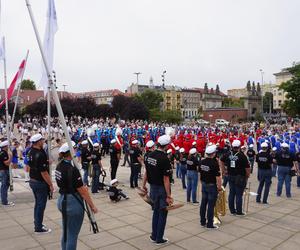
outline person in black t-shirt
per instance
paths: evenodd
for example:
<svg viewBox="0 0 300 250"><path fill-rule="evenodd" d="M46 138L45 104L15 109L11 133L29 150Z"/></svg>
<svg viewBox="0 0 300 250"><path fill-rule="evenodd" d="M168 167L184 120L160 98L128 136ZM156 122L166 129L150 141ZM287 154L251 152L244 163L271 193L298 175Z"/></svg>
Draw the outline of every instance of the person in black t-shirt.
<svg viewBox="0 0 300 250"><path fill-rule="evenodd" d="M169 160L166 154L167 147L171 140L170 136L164 135L158 138L158 148L149 154L146 160L146 172L143 179L143 183L142 187L147 193L146 183L148 182L150 185L150 197L153 202L152 207L153 211L152 222L152 232L150 236L150 240L158 245L166 244L168 240L163 238L165 229L168 211L166 210L167 206L171 205L173 203L173 199L171 196L171 189L170 182L169 178L171 165Z"/></svg>
<svg viewBox="0 0 300 250"><path fill-rule="evenodd" d="M10 185L10 181L9 166L11 162L12 158L12 156L8 149L9 143L7 140L0 143L1 152L0 150L0 166L1 186L1 201L2 205L7 206L14 206L14 204L13 202L9 202L7 196L8 198L8 190Z"/></svg>
<svg viewBox="0 0 300 250"><path fill-rule="evenodd" d="M196 197L198 185L198 168L200 164L197 154L197 152L196 148L192 148L189 152L189 154L187 160L187 202L190 202L192 195L192 201L194 205L200 204L199 203L199 201L197 201L197 197Z"/></svg>
<svg viewBox="0 0 300 250"><path fill-rule="evenodd" d="M214 210L215 205L218 195L218 190L221 190L221 183L222 181L218 162L215 157L216 153L216 145L212 145L207 147L205 151L207 157L201 161L201 164L199 169L200 173L200 178L202 185L202 197L200 209L200 224L209 228L217 229L219 227L213 224Z"/></svg>
<svg viewBox="0 0 300 250"><path fill-rule="evenodd" d="M91 153L88 147L88 142L87 140L83 140L81 144L82 147L81 152L81 160L82 168L84 172L83 177L83 184L89 186L88 176L90 164L91 158Z"/></svg>
<svg viewBox="0 0 300 250"><path fill-rule="evenodd" d="M167 152L167 156L169 160L171 165L170 174L169 179L170 177L170 182L173 186L174 182L173 174L174 164L175 158L172 152L172 149L168 149Z"/></svg>
<svg viewBox="0 0 300 250"><path fill-rule="evenodd" d="M59 195L57 203L57 207L62 214L62 222L63 228L61 244L61 249L76 249L77 241L78 237L83 221L84 216L83 199L87 202L93 212L97 213L98 211L93 202L89 194L88 189L83 183L79 170L73 166L72 161L72 157L70 153L69 147L67 143L65 143L59 148L59 152L61 160L58 164L55 171L55 176L57 184L59 188Z"/></svg>
<svg viewBox="0 0 300 250"><path fill-rule="evenodd" d="M229 192L228 203L231 214L236 215L244 216L242 205L243 205L243 196L244 190L246 186L248 177L250 176L250 167L249 162L245 154L240 151L241 142L238 140L234 140L232 144L232 152L229 154L221 158L221 164L222 172L224 172L224 166L229 166L227 167L229 186Z"/></svg>
<svg viewBox="0 0 300 250"><path fill-rule="evenodd" d="M142 152L139 147L139 144L138 140L133 140L132 143L132 145L129 151L131 166L130 185L131 189L132 188L138 187L138 175L140 171L142 164L143 161L142 156Z"/></svg>
<svg viewBox="0 0 300 250"><path fill-rule="evenodd" d="M282 143L280 152L277 153L275 157L275 163L277 164L278 168L278 177L277 192L277 196L281 196L282 193L283 183L285 183L286 193L286 195L289 199L291 196L291 181L292 179L290 174L292 169L296 170L296 162L295 155L289 152L289 145L286 143Z"/></svg>
<svg viewBox="0 0 300 250"><path fill-rule="evenodd" d="M261 145L261 150L256 157L256 161L258 165L258 178L259 184L257 192L258 195L256 197L256 202L259 203L261 202L261 195L264 187L263 203L267 205L267 201L271 184L272 183L271 178L272 180L272 163L273 159L271 155L267 152L268 150L268 144L264 141Z"/></svg>
<svg viewBox="0 0 300 250"><path fill-rule="evenodd" d="M255 160L255 158L256 154L253 148L254 147L252 143L251 145L250 143L249 148L247 151L247 156L250 163L251 174L252 172L253 174L253 168Z"/></svg>
<svg viewBox="0 0 300 250"><path fill-rule="evenodd" d="M100 182L99 184L99 180L102 170L101 155L100 150L99 143L94 143L93 146L93 152L91 153L91 157L93 169L92 185L91 192L94 193L98 193Z"/></svg>
<svg viewBox="0 0 300 250"><path fill-rule="evenodd" d="M49 192L53 193L54 190L53 185L49 171L49 164L48 160L47 155L43 148L44 143L44 139L41 134L35 134L29 139L32 143L32 147L28 154L28 164L30 168L30 181L29 183L35 197L34 218L35 233L41 234L42 233L47 233L51 232L51 229L46 228L43 224L44 211L46 207L47 200Z"/></svg>
<svg viewBox="0 0 300 250"><path fill-rule="evenodd" d="M112 138L111 143L109 150L110 155L111 173L111 180L116 179L117 168L118 168L119 163L121 155L121 150L118 149L115 145L117 141L115 140L117 139L113 139Z"/></svg>
<svg viewBox="0 0 300 250"><path fill-rule="evenodd" d="M119 202L120 201L122 197L126 199L130 199L129 198L122 190L118 188L118 180L116 179L112 180L111 179L110 186L108 188L107 192L108 192L110 200L115 202Z"/></svg>

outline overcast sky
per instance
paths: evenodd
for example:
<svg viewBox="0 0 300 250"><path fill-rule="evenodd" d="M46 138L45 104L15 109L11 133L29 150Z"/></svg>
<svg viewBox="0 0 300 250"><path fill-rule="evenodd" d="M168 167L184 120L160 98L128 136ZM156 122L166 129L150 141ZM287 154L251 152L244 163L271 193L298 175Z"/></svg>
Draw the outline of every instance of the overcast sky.
<svg viewBox="0 0 300 250"><path fill-rule="evenodd" d="M300 18L300 0L83 0L55 0L59 29L55 37L54 67L57 73L58 86L62 90L62 84L67 84L67 90L75 92L117 88L124 90L131 83L136 81L134 72L142 72L139 83L148 84L151 75L156 84L161 84L161 73L166 70L166 84L177 85L184 87L202 87L206 81L211 88L218 84L223 91L231 88L244 87L248 80L261 81L259 69L263 69L266 82L274 81L274 73L300 59L300 34L299 30ZM41 59L25 3L25 0L2 0L1 32L6 36L8 78L10 82L27 50L30 52L25 78L29 78L38 83L41 75ZM48 0L30 0L41 37L44 35ZM4 73L1 65L0 74Z"/></svg>

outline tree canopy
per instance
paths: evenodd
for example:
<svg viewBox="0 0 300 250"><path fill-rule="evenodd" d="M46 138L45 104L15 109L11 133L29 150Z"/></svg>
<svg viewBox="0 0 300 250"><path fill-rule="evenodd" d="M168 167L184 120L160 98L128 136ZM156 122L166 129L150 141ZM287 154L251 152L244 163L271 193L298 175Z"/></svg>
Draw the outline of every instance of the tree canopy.
<svg viewBox="0 0 300 250"><path fill-rule="evenodd" d="M144 104L149 110L154 109L158 109L160 106L161 102L163 102L163 97L161 93L157 91L151 89L147 89L142 93L135 96L135 98Z"/></svg>
<svg viewBox="0 0 300 250"><path fill-rule="evenodd" d="M286 82L285 82L280 85L280 89L284 90L286 93L287 100L284 102L283 106L282 106L284 110L288 115L295 116L300 115L300 65L295 65L287 70L293 75L292 79Z"/></svg>
<svg viewBox="0 0 300 250"><path fill-rule="evenodd" d="M36 90L36 86L34 82L35 81L33 81L29 79L25 80L23 80L21 84L21 89L24 90Z"/></svg>

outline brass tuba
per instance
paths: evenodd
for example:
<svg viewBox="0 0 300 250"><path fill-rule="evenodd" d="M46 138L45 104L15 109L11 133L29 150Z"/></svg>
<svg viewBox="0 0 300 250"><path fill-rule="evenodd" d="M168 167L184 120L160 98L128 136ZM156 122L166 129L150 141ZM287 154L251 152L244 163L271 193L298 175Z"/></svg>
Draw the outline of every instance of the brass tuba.
<svg viewBox="0 0 300 250"><path fill-rule="evenodd" d="M217 200L215 205L214 212L214 224L221 224L222 222L220 218L220 216L225 216L226 214L226 191L223 185L221 191L219 191Z"/></svg>

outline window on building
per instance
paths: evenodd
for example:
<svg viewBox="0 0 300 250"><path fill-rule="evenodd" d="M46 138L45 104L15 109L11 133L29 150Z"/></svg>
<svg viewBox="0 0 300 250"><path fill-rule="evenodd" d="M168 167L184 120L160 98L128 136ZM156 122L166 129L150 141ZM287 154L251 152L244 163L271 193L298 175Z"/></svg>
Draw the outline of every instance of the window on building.
<svg viewBox="0 0 300 250"><path fill-rule="evenodd" d="M280 107L282 103L282 100L279 100L278 103L279 108Z"/></svg>

